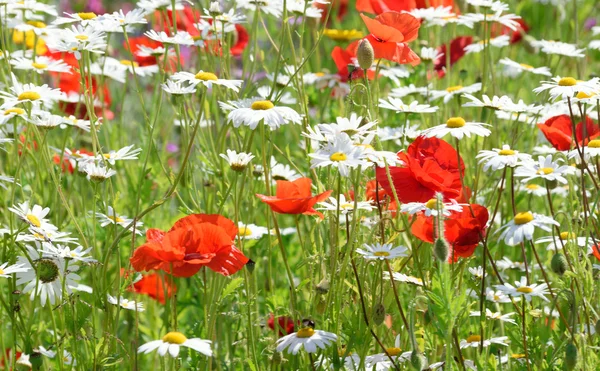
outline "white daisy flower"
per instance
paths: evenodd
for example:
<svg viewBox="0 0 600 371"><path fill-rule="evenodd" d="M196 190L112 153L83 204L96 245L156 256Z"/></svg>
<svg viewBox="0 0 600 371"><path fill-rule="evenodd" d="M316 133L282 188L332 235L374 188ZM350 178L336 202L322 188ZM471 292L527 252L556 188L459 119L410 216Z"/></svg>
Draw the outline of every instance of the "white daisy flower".
<svg viewBox="0 0 600 371"><path fill-rule="evenodd" d="M63 94L59 89L54 89L45 84L40 86L28 83L24 84L19 83L13 73L12 76L12 86L9 88L10 92L4 91L0 91L0 99L3 99L4 101L0 108L4 110L14 107L17 105L29 102L36 108L41 104L48 108L52 108L55 102L59 100Z"/></svg>
<svg viewBox="0 0 600 371"><path fill-rule="evenodd" d="M86 174L86 178L91 181L97 182L101 182L117 174L116 170L110 169L100 164L91 163L87 163L79 168L80 171Z"/></svg>
<svg viewBox="0 0 600 371"><path fill-rule="evenodd" d="M147 24L148 22L146 18L145 19L146 11L143 9L137 9L137 8L125 13L120 9L110 14L104 14L101 18L105 21L111 21L117 24L121 27L140 24ZM137 5L139 8L139 1Z"/></svg>
<svg viewBox="0 0 600 371"><path fill-rule="evenodd" d="M142 345L138 349L138 353L142 353L147 354L155 350L158 350L158 354L163 357L168 353L171 357L175 358L179 355L181 347L187 347L208 357L212 357L211 341L198 338L194 338L188 339L186 336L179 332L169 332L160 340L151 341Z"/></svg>
<svg viewBox="0 0 600 371"><path fill-rule="evenodd" d="M238 222L238 236L242 239L258 240L264 236L264 235L269 234L269 229L264 227L253 224L246 224L242 222Z"/></svg>
<svg viewBox="0 0 600 371"><path fill-rule="evenodd" d="M347 134L341 134L326 144L314 153L308 154L311 159L311 168L330 166L336 167L339 171L341 176L347 177L350 173L350 169L352 169L368 165L361 147L355 146L350 138Z"/></svg>
<svg viewBox="0 0 600 371"><path fill-rule="evenodd" d="M465 107L469 107L488 108L496 110L501 110L506 106L512 104L512 100L507 96L500 96L502 97L494 96L491 98L486 95L482 95L482 99L481 100L474 96L470 94L463 94L463 97L471 101L469 101L461 106Z"/></svg>
<svg viewBox="0 0 600 371"><path fill-rule="evenodd" d="M106 33L102 31L96 30L91 27L84 27L80 25L74 25L69 29L63 29L49 37L47 41L48 48L55 51L74 53L77 59L81 58L81 51L87 51L96 54L104 54L106 47Z"/></svg>
<svg viewBox="0 0 600 371"><path fill-rule="evenodd" d="M416 101L412 101L409 105L404 104L400 98L389 97L387 101L383 99L379 99L379 107L382 108L392 110L398 113L434 113L440 108L436 106L431 106L427 104L420 104Z"/></svg>
<svg viewBox="0 0 600 371"><path fill-rule="evenodd" d="M532 160L521 162L519 166L516 169L514 174L515 176L524 178L522 182L527 182L536 179L543 179L549 181L557 181L566 185L568 182L564 175L568 175L571 166L565 165L560 165L561 159L556 159L558 160L553 162L552 155L548 155L545 157L540 155L537 162Z"/></svg>
<svg viewBox="0 0 600 371"><path fill-rule="evenodd" d="M58 231L58 228L50 223L46 218L50 211L49 207L43 208L39 205L34 205L32 209L29 206L29 202L25 202L8 208L8 210L16 214L19 218L27 223L31 226L42 229L42 230L54 232Z"/></svg>
<svg viewBox="0 0 600 371"><path fill-rule="evenodd" d="M585 57L584 50L585 52L585 48L578 49L577 45L573 44L570 44L558 41L539 40L535 40L530 43L534 47L539 48L542 53L554 55L559 55L574 58L581 58Z"/></svg>
<svg viewBox="0 0 600 371"><path fill-rule="evenodd" d="M62 116L52 114L46 111L34 110L29 117L24 120L40 128L49 129L54 128L58 126L64 125L66 119Z"/></svg>
<svg viewBox="0 0 600 371"><path fill-rule="evenodd" d="M16 107L13 107L0 111L0 125L4 125L5 124L13 118L16 117L26 118L27 114L27 113L24 109ZM1 138L4 139L6 138Z"/></svg>
<svg viewBox="0 0 600 371"><path fill-rule="evenodd" d="M482 280L484 277L483 267L479 266L477 267L469 267L468 269L471 274L473 277L474 278L478 280ZM487 276L487 273L484 275Z"/></svg>
<svg viewBox="0 0 600 371"><path fill-rule="evenodd" d="M238 93L243 81L241 80L237 80L219 79L214 73L201 71L195 74L188 72L178 72L171 76L171 79L178 82L188 82L190 85L195 86L199 84L203 85L209 89L214 85L218 85L223 86Z"/></svg>
<svg viewBox="0 0 600 371"><path fill-rule="evenodd" d="M398 246L394 247L392 244L388 243L385 244L378 243L370 245L368 244L363 244L364 250L359 248L355 251L366 259L382 260L399 258L408 256L407 252L409 251L407 247L403 246Z"/></svg>
<svg viewBox="0 0 600 371"><path fill-rule="evenodd" d="M436 217L439 215L438 211L438 207L440 208L443 215L446 216L450 216L454 212L461 212L465 204L460 204L454 199L449 202L445 202L439 205L437 199L433 198L428 201L424 203L420 202L412 202L406 203L401 205L400 211L404 213L411 215L421 212L427 217L433 216Z"/></svg>
<svg viewBox="0 0 600 371"><path fill-rule="evenodd" d="M117 225L117 224L124 228L134 221L126 216L117 214L111 206L107 206L107 214L104 214L97 211L96 215L99 219L101 227L105 227L111 224ZM142 232L138 228L144 225L141 221L136 221L136 228L135 233L141 236ZM129 230L133 232L133 224Z"/></svg>
<svg viewBox="0 0 600 371"><path fill-rule="evenodd" d="M494 290L488 287L486 287L486 300L496 303L511 303L511 298L502 291L498 290Z"/></svg>
<svg viewBox="0 0 600 371"><path fill-rule="evenodd" d="M501 291L508 295L516 297L524 297L527 302L531 301L532 297L537 297L541 298L545 301L549 301L544 295L550 294L546 284L527 284L527 277L522 276L520 281L515 281L515 286L506 283L503 285L495 285L496 288Z"/></svg>
<svg viewBox="0 0 600 371"><path fill-rule="evenodd" d="M497 0L467 0L467 3L473 6L483 8L486 10L489 9L495 12L498 11L505 11L509 8L508 4L502 2Z"/></svg>
<svg viewBox="0 0 600 371"><path fill-rule="evenodd" d="M0 277L7 278L11 278L13 273L23 272L27 272L30 268L25 266L24 264L15 264L9 265L8 261L7 263L0 264Z"/></svg>
<svg viewBox="0 0 600 371"><path fill-rule="evenodd" d="M469 13L464 15L460 15L458 18L470 23L474 24L484 22L494 23L498 23L504 26L509 28L514 31L516 31L520 28L520 24L516 21L522 17L514 14L502 14L501 10L492 14L478 13Z"/></svg>
<svg viewBox="0 0 600 371"><path fill-rule="evenodd" d="M433 26L432 22L436 20L444 20L450 18L456 17L456 14L452 10L452 6L445 6L431 7L432 6L424 8L415 8L409 12L405 11L401 11L404 13L408 13L412 15L416 18L423 21L426 26Z"/></svg>
<svg viewBox="0 0 600 371"><path fill-rule="evenodd" d="M243 153L245 152L238 153L235 151L227 149L226 154L220 154L218 155L227 161L231 169L235 171L240 172L246 169L251 160L256 157L250 153Z"/></svg>
<svg viewBox="0 0 600 371"><path fill-rule="evenodd" d="M262 13L271 15L276 18L280 18L283 12L283 2L280 0L237 0L237 6L242 9L247 9L253 11L260 10Z"/></svg>
<svg viewBox="0 0 600 371"><path fill-rule="evenodd" d="M488 124L473 122L467 122L461 117L453 117L447 120L446 124L436 126L422 131L422 135L429 137L433 137L442 138L448 134L460 140L465 136L470 138L472 134L479 136L489 136L492 132L484 126L492 126Z"/></svg>
<svg viewBox="0 0 600 371"><path fill-rule="evenodd" d="M510 258L504 257L502 259L496 262L496 267L502 271L503 271L507 269L517 269L523 272L527 271L526 270L525 263L523 262L514 262L509 259ZM529 268L531 269L535 269L535 266L531 267Z"/></svg>
<svg viewBox="0 0 600 371"><path fill-rule="evenodd" d="M400 335L396 336L394 347L386 348L386 353L380 353L373 355L367 356L365 359L365 369L367 370L386 371L394 368L390 358L397 364L402 363L410 359L412 353L411 351L403 352L400 346Z"/></svg>
<svg viewBox="0 0 600 371"><path fill-rule="evenodd" d="M144 33L144 35L152 40L171 45L178 45L189 46L194 45L194 40L192 36L188 32L184 31L178 31L175 35L171 36L164 32L165 31L157 32L154 30L150 30Z"/></svg>
<svg viewBox="0 0 600 371"><path fill-rule="evenodd" d="M418 94L424 96L428 96L431 89L432 89L432 85L424 87L418 87L413 84L409 84L411 85L394 88L390 91L389 96L397 98L403 98L406 96L413 94Z"/></svg>
<svg viewBox="0 0 600 371"><path fill-rule="evenodd" d="M338 209L338 204L341 215L345 215L357 210L361 210L370 211L376 208L371 201L358 201L355 209L354 200L347 200L344 194L339 194L339 205L336 197L329 197L328 201L318 203L321 207L316 210L323 210L336 212Z"/></svg>
<svg viewBox="0 0 600 371"><path fill-rule="evenodd" d="M157 10L173 10L173 0L139 0L135 5L139 8L144 10L147 15L154 12ZM182 0L174 0L175 10L183 10Z"/></svg>
<svg viewBox="0 0 600 371"><path fill-rule="evenodd" d="M515 246L525 241L532 240L534 232L536 227L548 232L551 232L551 225L559 226L559 223L550 217L528 211L519 213L509 222L500 228L496 233L501 232L499 240L503 240L508 245Z"/></svg>
<svg viewBox="0 0 600 371"><path fill-rule="evenodd" d="M486 308L485 314L487 319L496 320L513 324L516 324L515 320L511 318L511 317L517 313L514 312L503 314L500 312L492 312L490 309ZM471 313L470 311L470 316L478 317L482 316L480 311L472 311Z"/></svg>
<svg viewBox="0 0 600 371"><path fill-rule="evenodd" d="M495 171L503 169L506 167L516 167L519 162L529 161L532 157L528 154L520 153L519 151L511 149L509 145L503 145L502 149L484 150L480 151L476 158L479 159L479 164L484 164L483 170L487 172L490 168Z"/></svg>
<svg viewBox="0 0 600 371"><path fill-rule="evenodd" d="M197 91L194 85L184 84L184 82L178 81L174 81L169 79L164 82L166 83L161 84L162 89L167 93L174 95L180 95L193 94Z"/></svg>
<svg viewBox="0 0 600 371"><path fill-rule="evenodd" d="M510 38L507 34L493 38L491 38L488 45L498 48L500 48L508 46L510 42ZM465 46L464 50L467 54L478 53L482 52L485 48L487 44L487 40L481 40L481 41Z"/></svg>
<svg viewBox="0 0 600 371"><path fill-rule="evenodd" d="M66 365L71 365L75 366L77 364L71 353L66 350L63 350L62 362ZM39 346L38 349L39 353L49 358L55 358L57 353L56 352L49 349L44 348L43 346Z"/></svg>
<svg viewBox="0 0 600 371"><path fill-rule="evenodd" d="M98 17L95 13L91 12L70 13L64 12L65 16L63 17L58 17L51 23L54 25L61 25L73 23L79 23L86 26L92 22L96 22Z"/></svg>
<svg viewBox="0 0 600 371"><path fill-rule="evenodd" d="M144 305L143 303L130 300L126 299L122 296L121 295L118 299L114 297L109 294L107 294L107 299L108 303L115 305L117 305L125 309L130 310L141 312L145 310Z"/></svg>
<svg viewBox="0 0 600 371"><path fill-rule="evenodd" d="M587 248L589 254L591 250L594 243L593 239L588 237L579 237L571 232L560 232L560 234L556 236L548 236L537 239L534 243L548 243L547 250L561 250L565 246L569 244L574 244L579 247L583 248Z"/></svg>
<svg viewBox="0 0 600 371"><path fill-rule="evenodd" d="M586 162L594 163L599 156L600 158L600 140L594 139L587 143L587 145L581 147L581 151ZM572 149L574 150L569 151L567 156L570 160L574 159L577 163L581 163L581 153L576 149Z"/></svg>
<svg viewBox="0 0 600 371"><path fill-rule="evenodd" d="M30 226L28 231L30 233L22 233L18 234L16 240L20 242L40 242L38 243L46 242L52 244L56 244L60 243L62 244L77 243L77 239L70 237L70 233L58 232L51 232L43 230L43 229Z"/></svg>
<svg viewBox="0 0 600 371"><path fill-rule="evenodd" d="M524 187L526 193L539 197L544 197L548 194L546 188L536 184L531 183L533 184L526 184Z"/></svg>
<svg viewBox="0 0 600 371"><path fill-rule="evenodd" d="M24 57L17 57L13 58L10 62L14 67L15 69L24 70L32 70L40 74L47 72L52 72L67 73L71 74L71 66L70 66L61 60L56 60L46 56L36 56L35 60Z"/></svg>
<svg viewBox="0 0 600 371"><path fill-rule="evenodd" d="M538 94L547 90L552 100L559 98L564 99L576 97L577 93L582 92L589 95L596 92L598 88L598 80L597 78L587 81L579 81L572 77L562 77L558 76L552 78L551 81L542 81L541 85L533 90L534 93Z"/></svg>
<svg viewBox="0 0 600 371"><path fill-rule="evenodd" d="M237 128L243 125L247 126L253 130L262 122L272 130L276 130L281 126L291 123L298 124L302 123L302 116L291 108L282 106L277 106L272 102L268 100L245 99L237 101L230 101L226 103L219 102L221 108L226 111L230 111L228 115L228 120L232 122L234 127Z"/></svg>
<svg viewBox="0 0 600 371"><path fill-rule="evenodd" d="M423 282L421 278L419 278L401 273L397 272L393 272L393 277L394 281L402 282L407 283L413 284L419 286L423 286ZM385 279L389 280L390 278L389 272L383 272L384 276L384 280Z"/></svg>
<svg viewBox="0 0 600 371"><path fill-rule="evenodd" d="M12 177L7 176L3 175L0 175L0 182L12 183L14 184L15 182L14 178ZM5 184L1 183L0 183L0 187L5 189L9 189L8 188ZM19 185L18 183L15 184Z"/></svg>
<svg viewBox="0 0 600 371"><path fill-rule="evenodd" d="M296 355L300 349L304 348L307 353L316 353L320 347L320 349L324 349L337 341L337 336L336 334L320 330L314 330L314 322L309 320L304 320L302 328L296 332L282 337L277 340L277 345L276 349L278 352L282 352L287 349L288 353Z"/></svg>
<svg viewBox="0 0 600 371"><path fill-rule="evenodd" d="M428 62L434 62L444 56L444 53L440 53L437 48L422 47L420 55L421 61Z"/></svg>
<svg viewBox="0 0 600 371"><path fill-rule="evenodd" d="M134 145L130 145L122 148L117 151L112 150L102 155L98 155L95 159L99 162L103 162L103 159L112 165L114 165L116 161L127 160L137 160L138 156L141 151L141 148L133 149Z"/></svg>
<svg viewBox="0 0 600 371"><path fill-rule="evenodd" d="M288 13L297 15L298 16L304 16L310 18L316 18L320 19L322 15L323 10L312 5L316 3L322 2L322 0L316 1L294 0L286 0L286 6Z"/></svg>
<svg viewBox="0 0 600 371"><path fill-rule="evenodd" d="M482 83L476 83L469 86L460 86L462 85L448 87L447 89L443 90L431 90L430 92L432 101L443 97L443 100L446 104L451 101L453 97L460 96L465 93L472 94L481 91Z"/></svg>
<svg viewBox="0 0 600 371"><path fill-rule="evenodd" d="M370 130L378 123L376 121L366 122L364 121L362 116L358 116L356 113L352 113L349 118L343 117L336 117L336 123L326 124L321 124L317 125L318 128L328 140L332 140L344 134L351 138L362 137L374 132Z"/></svg>
<svg viewBox="0 0 600 371"><path fill-rule="evenodd" d="M50 257L55 259L59 259L67 261L72 260L85 263L94 263L98 261L92 258L88 255L92 248L85 250L82 246L78 246L73 249L67 246L55 245L45 242L44 242L41 249L37 250L41 252L43 257Z"/></svg>
<svg viewBox="0 0 600 371"><path fill-rule="evenodd" d="M466 339L462 339L459 344L459 348L463 349L471 347L476 348L480 346L481 342L481 336L473 334ZM500 337L494 337L487 339L483 339L483 347L487 347L493 344L505 346L508 346L508 336L502 336Z"/></svg>
<svg viewBox="0 0 600 371"><path fill-rule="evenodd" d="M521 63L516 62L508 58L503 58L498 62L505 66L515 74L519 74L522 72L527 72L538 75L551 76L551 72L549 68L545 66L541 67L537 67L537 68L527 64Z"/></svg>
<svg viewBox="0 0 600 371"><path fill-rule="evenodd" d="M270 174L271 178L274 182L277 180L281 180L292 181L302 177L296 170L292 169L290 165L284 164L277 162L275 158L271 156L270 165Z"/></svg>

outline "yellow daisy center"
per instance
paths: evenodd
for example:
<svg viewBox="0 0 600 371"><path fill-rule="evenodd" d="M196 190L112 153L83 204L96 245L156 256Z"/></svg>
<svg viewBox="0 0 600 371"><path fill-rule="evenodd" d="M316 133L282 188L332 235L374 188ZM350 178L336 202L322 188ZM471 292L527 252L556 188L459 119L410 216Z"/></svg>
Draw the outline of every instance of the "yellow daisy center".
<svg viewBox="0 0 600 371"><path fill-rule="evenodd" d="M349 41L355 39L362 38L364 33L356 29L348 30L325 29L323 32L323 35L333 40L338 41Z"/></svg>
<svg viewBox="0 0 600 371"><path fill-rule="evenodd" d="M312 337L315 333L314 329L310 327L303 327L305 328L301 328L296 334L297 337L300 338L307 338Z"/></svg>
<svg viewBox="0 0 600 371"><path fill-rule="evenodd" d="M507 156L514 155L515 153L515 151L510 149L503 149L498 152L500 156Z"/></svg>
<svg viewBox="0 0 600 371"><path fill-rule="evenodd" d="M196 79L206 81L214 81L218 80L218 78L215 74L208 72L198 72L195 76Z"/></svg>
<svg viewBox="0 0 600 371"><path fill-rule="evenodd" d="M558 82L558 86L574 86L577 84L577 80L575 78L571 77L562 77Z"/></svg>
<svg viewBox="0 0 600 371"><path fill-rule="evenodd" d="M497 295L494 295L493 299L495 300L493 301L499 301L500 299L501 298Z"/></svg>
<svg viewBox="0 0 600 371"><path fill-rule="evenodd" d="M480 342L481 340L481 336L479 335L471 335L465 340L469 343Z"/></svg>
<svg viewBox="0 0 600 371"><path fill-rule="evenodd" d="M4 275L5 273L5 271L4 270L0 268L0 275Z"/></svg>
<svg viewBox="0 0 600 371"><path fill-rule="evenodd" d="M137 62L133 61L126 60L122 60L119 62L123 65L131 67L139 67L139 64Z"/></svg>
<svg viewBox="0 0 600 371"><path fill-rule="evenodd" d="M527 69L529 70L535 68L532 66L527 64L521 63L520 65L522 68Z"/></svg>
<svg viewBox="0 0 600 371"><path fill-rule="evenodd" d="M352 209L353 207L353 203L346 202L348 203L344 203L340 205L340 208L343 209Z"/></svg>
<svg viewBox="0 0 600 371"><path fill-rule="evenodd" d="M32 214L27 214L26 217L27 220L34 226L39 228L41 225L39 218Z"/></svg>
<svg viewBox="0 0 600 371"><path fill-rule="evenodd" d="M462 87L464 86L458 85L456 86L452 86L447 88L446 91L450 93L457 91L464 88Z"/></svg>
<svg viewBox="0 0 600 371"><path fill-rule="evenodd" d="M330 160L336 162L341 162L346 160L347 159L347 155L345 153L341 152L335 152L337 153L333 153L330 157Z"/></svg>
<svg viewBox="0 0 600 371"><path fill-rule="evenodd" d="M162 341L167 343L174 344L181 344L185 343L187 339L182 333L178 332L168 332L162 339Z"/></svg>
<svg viewBox="0 0 600 371"><path fill-rule="evenodd" d="M38 21L26 21L27 24L37 28L46 28L46 24L44 22Z"/></svg>
<svg viewBox="0 0 600 371"><path fill-rule="evenodd" d="M387 348L386 351L390 356L397 356L402 353L402 350L400 348L394 347L390 347L392 348Z"/></svg>
<svg viewBox="0 0 600 371"><path fill-rule="evenodd" d="M37 100L41 98L41 96L39 93L32 91L26 91L18 95L17 99L20 101L29 100L33 101Z"/></svg>
<svg viewBox="0 0 600 371"><path fill-rule="evenodd" d="M515 291L522 293L532 293L533 291L533 289L529 287L525 286L524 287L520 287Z"/></svg>
<svg viewBox="0 0 600 371"><path fill-rule="evenodd" d="M548 175L553 173L554 171L554 169L550 167L543 167L538 170L537 173L541 175Z"/></svg>
<svg viewBox="0 0 600 371"><path fill-rule="evenodd" d="M264 100L262 101L256 101L252 103L251 108L253 110L267 110L272 109L274 108L274 104L270 101L268 100Z"/></svg>
<svg viewBox="0 0 600 371"><path fill-rule="evenodd" d="M540 188L540 186L536 184L529 184L525 187L528 189L532 190L536 190Z"/></svg>
<svg viewBox="0 0 600 371"><path fill-rule="evenodd" d="M372 145L368 144L358 144L355 146L362 147L365 149L375 150L374 149L374 147Z"/></svg>
<svg viewBox="0 0 600 371"><path fill-rule="evenodd" d="M89 39L90 38L86 35L80 34L82 35L79 35L75 36L76 39L81 41L85 41Z"/></svg>
<svg viewBox="0 0 600 371"><path fill-rule="evenodd" d="M570 232L561 232L560 235L561 240L564 240L576 238L576 235L574 233Z"/></svg>
<svg viewBox="0 0 600 371"><path fill-rule="evenodd" d="M437 200L435 199L430 199L425 205L426 208L431 209L435 208L437 204Z"/></svg>
<svg viewBox="0 0 600 371"><path fill-rule="evenodd" d="M82 12L76 14L83 20L89 20L94 19L98 16L94 13L92 12Z"/></svg>
<svg viewBox="0 0 600 371"><path fill-rule="evenodd" d="M511 358L515 359L519 359L526 358L526 355L524 354L513 354L512 353Z"/></svg>
<svg viewBox="0 0 600 371"><path fill-rule="evenodd" d="M238 234L241 236L248 236L252 235L252 231L249 228L245 227L240 227L238 230Z"/></svg>
<svg viewBox="0 0 600 371"><path fill-rule="evenodd" d="M376 256L381 257L385 257L390 256L390 253L386 251L377 251L376 253L375 251L373 255Z"/></svg>
<svg viewBox="0 0 600 371"><path fill-rule="evenodd" d="M21 115L25 113L25 110L20 108L11 108L4 111L4 115L6 116L12 113L19 115Z"/></svg>
<svg viewBox="0 0 600 371"><path fill-rule="evenodd" d="M514 218L514 223L517 225L521 225L526 224L534 220L534 215L530 212L522 212L517 214Z"/></svg>
<svg viewBox="0 0 600 371"><path fill-rule="evenodd" d="M578 92L576 96L576 98L580 99L584 99L591 98L591 97L597 95L593 93L589 94L588 94L584 92Z"/></svg>
<svg viewBox="0 0 600 371"><path fill-rule="evenodd" d="M121 217L117 216L108 216L106 217L116 223L122 223L124 221Z"/></svg>
<svg viewBox="0 0 600 371"><path fill-rule="evenodd" d="M30 65L33 65L31 66L37 69L43 69L47 68L47 64L34 62Z"/></svg>
<svg viewBox="0 0 600 371"><path fill-rule="evenodd" d="M593 148L600 148L600 140L594 139L596 140L592 140L588 143L588 147Z"/></svg>
<svg viewBox="0 0 600 371"><path fill-rule="evenodd" d="M464 126L465 126L466 122L462 117L453 117L449 119L448 119L446 123L446 126L450 128L460 128Z"/></svg>

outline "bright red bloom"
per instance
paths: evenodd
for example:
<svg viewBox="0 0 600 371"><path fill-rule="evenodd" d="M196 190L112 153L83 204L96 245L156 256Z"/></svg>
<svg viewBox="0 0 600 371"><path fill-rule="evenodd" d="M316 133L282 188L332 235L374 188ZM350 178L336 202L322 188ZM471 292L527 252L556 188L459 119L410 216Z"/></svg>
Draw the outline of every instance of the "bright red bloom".
<svg viewBox="0 0 600 371"><path fill-rule="evenodd" d="M373 19L361 14L363 20L370 33L366 38L373 47L375 59L382 58L402 64L408 64L415 65L421 62L419 56L411 50L407 43L413 41L417 38L420 25L420 21L410 14L390 11L381 14ZM355 51L358 47L359 40L351 44L350 49Z"/></svg>
<svg viewBox="0 0 600 371"><path fill-rule="evenodd" d="M332 14L336 15L337 20L342 20L347 13L348 9L348 4L349 0L333 0L333 5L331 5ZM330 4L327 4L316 2L312 5L322 10L321 20L323 21L327 19L329 8L330 10ZM333 17L330 17L329 20L330 22Z"/></svg>
<svg viewBox="0 0 600 371"><path fill-rule="evenodd" d="M277 318L279 333L279 337L295 332L295 326L294 322L292 318L287 316L281 316ZM271 314L266 324L273 330L275 330L275 319L274 314Z"/></svg>
<svg viewBox="0 0 600 371"><path fill-rule="evenodd" d="M454 39L450 42L450 66L451 66L458 62L466 53L464 48L472 43L472 36L462 36ZM445 44L438 48L438 52L443 55L437 59L434 63L434 68L440 78L445 76L446 63L447 59L446 48L446 44Z"/></svg>
<svg viewBox="0 0 600 371"><path fill-rule="evenodd" d="M240 270L249 260L243 253L234 246L234 240L238 231L236 226L231 220L219 215L195 214L179 219L167 233L154 229L149 229L147 233L147 242L136 249L130 261L136 271L159 269L179 277L189 277L197 273L202 267L206 266L212 270L225 276L233 274Z"/></svg>
<svg viewBox="0 0 600 371"><path fill-rule="evenodd" d="M128 37L129 43L128 45L126 41L123 42L123 47L134 56L134 61L140 66L147 66L154 65L158 64L158 59L154 56L140 56L136 54L140 49L141 45L142 46L148 47L153 49L164 46L162 43L151 39L145 36L138 36L136 37Z"/></svg>
<svg viewBox="0 0 600 371"><path fill-rule="evenodd" d="M575 146L573 135L573 125L569 115L559 115L552 117L542 124L537 125L547 139L555 149L562 151L569 150ZM584 145L590 140L597 138L600 134L600 126L593 122L592 118L586 117L585 122L585 126L582 121L576 125L575 132L575 139L580 145ZM584 127L585 127L585 138L584 135Z"/></svg>
<svg viewBox="0 0 600 371"><path fill-rule="evenodd" d="M389 167L391 178L399 200L403 203L414 202L427 202L438 192L442 193L445 199L456 199L462 194L462 188L460 177L465 168L461 158L459 165L456 151L449 143L437 138L418 137L408 148L405 153L400 151L397 156L406 165L397 167ZM376 168L376 178L389 196L394 199L393 193L384 168Z"/></svg>
<svg viewBox="0 0 600 371"><path fill-rule="evenodd" d="M309 178L301 178L291 181L277 180L276 196L267 196L260 194L256 194L264 203L268 204L272 211L284 214L294 214L315 215L324 216L320 213L313 208L316 203L323 201L333 192L330 190L312 197L311 190L312 180Z"/></svg>
<svg viewBox="0 0 600 371"><path fill-rule="evenodd" d="M491 30L493 38L494 37L498 36L498 33L501 35L510 35L510 44L516 43L522 40L524 34L528 33L530 28L528 24L522 19L515 20L518 24L517 30L513 30L509 27L494 23ZM501 26L500 33L496 30Z"/></svg>
<svg viewBox="0 0 600 371"><path fill-rule="evenodd" d="M345 50L338 46L335 46L331 54L335 64L338 69L338 74L341 78L341 82L346 82L349 80L364 79L364 71L358 66L356 61L355 50L350 50L350 48ZM371 70L367 70L367 76L371 81L375 75L375 71ZM353 65L357 67L353 69L352 74L350 74L349 65Z"/></svg>
<svg viewBox="0 0 600 371"><path fill-rule="evenodd" d="M178 290L169 277L162 278L160 274L156 273L150 273L152 274L142 275L142 279L136 282L128 288L129 290L140 294L147 295L152 298L163 304L165 304L167 296L169 298ZM130 273L123 273L126 276Z"/></svg>
<svg viewBox="0 0 600 371"><path fill-rule="evenodd" d="M472 256L481 239L485 234L486 225L489 218L489 214L487 208L476 204L471 204L470 207L464 205L461 212L453 212L448 218L444 220L444 237L450 247L449 260L457 261L459 257L466 258ZM425 242L434 243L437 237L437 230L434 234L434 220L433 216L427 217L423 213L419 213L411 227L411 231L415 237Z"/></svg>
<svg viewBox="0 0 600 371"><path fill-rule="evenodd" d="M366 200L376 202L379 200L380 202L383 201L386 194L385 190L380 184L377 188L377 180L369 180L366 185ZM355 194L354 190L349 190L347 196L350 200L354 200L354 196Z"/></svg>
<svg viewBox="0 0 600 371"><path fill-rule="evenodd" d="M361 12L365 12L375 14L380 14L387 11L395 11L399 12L404 11L410 11L416 8L423 8L443 6L450 6L454 7L454 0L356 0L356 9Z"/></svg>

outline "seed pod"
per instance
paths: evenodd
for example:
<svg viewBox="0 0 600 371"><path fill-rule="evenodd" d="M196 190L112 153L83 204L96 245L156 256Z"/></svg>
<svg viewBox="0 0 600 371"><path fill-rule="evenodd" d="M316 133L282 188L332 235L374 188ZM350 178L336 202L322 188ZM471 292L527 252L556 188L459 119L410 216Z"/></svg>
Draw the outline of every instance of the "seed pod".
<svg viewBox="0 0 600 371"><path fill-rule="evenodd" d="M250 258L246 264L246 267L248 270L250 274L252 274L254 270L255 266L256 263L252 260Z"/></svg>
<svg viewBox="0 0 600 371"><path fill-rule="evenodd" d="M356 54L357 54L357 58L359 66L364 70L369 69L373 63L374 59L374 52L373 48L371 44L367 39L364 39L359 42Z"/></svg>
<svg viewBox="0 0 600 371"><path fill-rule="evenodd" d="M416 350L413 350L411 354L410 361L414 369L420 371L428 368L428 362L425 356L421 353Z"/></svg>
<svg viewBox="0 0 600 371"><path fill-rule="evenodd" d="M442 238L438 238L434 243L434 247L433 251L434 255L439 261L443 263L447 262L449 254L449 247L447 242Z"/></svg>
<svg viewBox="0 0 600 371"><path fill-rule="evenodd" d="M382 324L385 318L385 311L386 313L385 306L381 303L377 303L373 308L372 312L372 316L373 322L377 325L378 325Z"/></svg>
<svg viewBox="0 0 600 371"><path fill-rule="evenodd" d="M553 272L561 276L567 271L568 267L566 257L561 253L556 253L553 257L551 261L551 268Z"/></svg>
<svg viewBox="0 0 600 371"><path fill-rule="evenodd" d="M573 342L569 342L566 347L565 350L565 362L564 360L566 370L570 371L575 369L578 359L578 351L576 346Z"/></svg>

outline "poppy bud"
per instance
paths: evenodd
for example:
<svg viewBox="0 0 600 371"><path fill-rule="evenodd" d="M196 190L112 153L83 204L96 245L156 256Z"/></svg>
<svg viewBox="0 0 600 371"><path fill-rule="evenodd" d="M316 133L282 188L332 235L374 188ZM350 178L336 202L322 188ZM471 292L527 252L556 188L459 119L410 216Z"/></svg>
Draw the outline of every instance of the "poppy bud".
<svg viewBox="0 0 600 371"><path fill-rule="evenodd" d="M324 278L316 285L316 289L319 294L324 294L328 293L330 285L329 281L328 280Z"/></svg>
<svg viewBox="0 0 600 371"><path fill-rule="evenodd" d="M434 243L434 247L433 252L435 257L441 262L447 262L449 254L449 247L446 241L442 238L438 238Z"/></svg>
<svg viewBox="0 0 600 371"><path fill-rule="evenodd" d="M373 63L374 59L374 50L371 44L367 39L364 39L359 42L356 54L359 66L364 70L369 69Z"/></svg>
<svg viewBox="0 0 600 371"><path fill-rule="evenodd" d="M566 370L570 371L575 369L578 359L578 352L577 348L573 342L569 342L566 347L565 350L565 358L564 362Z"/></svg>
<svg viewBox="0 0 600 371"><path fill-rule="evenodd" d="M553 272L561 276L566 272L568 268L566 258L562 253L556 253L553 257L551 261L551 268Z"/></svg>
<svg viewBox="0 0 600 371"><path fill-rule="evenodd" d="M410 357L410 362L414 369L420 371L428 368L428 362L425 356L421 353L416 350L413 350Z"/></svg>
<svg viewBox="0 0 600 371"><path fill-rule="evenodd" d="M250 258L246 264L246 267L248 270L250 274L252 274L254 270L255 266L256 263L252 260Z"/></svg>
<svg viewBox="0 0 600 371"><path fill-rule="evenodd" d="M372 316L373 322L377 325L378 325L382 324L385 318L385 311L386 313L385 307L382 303L378 303L373 307L372 312Z"/></svg>

